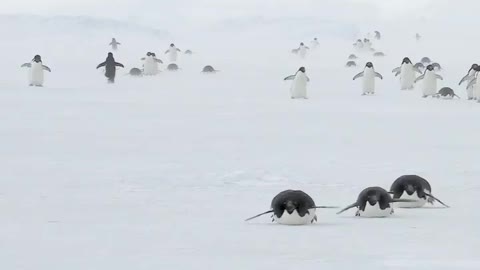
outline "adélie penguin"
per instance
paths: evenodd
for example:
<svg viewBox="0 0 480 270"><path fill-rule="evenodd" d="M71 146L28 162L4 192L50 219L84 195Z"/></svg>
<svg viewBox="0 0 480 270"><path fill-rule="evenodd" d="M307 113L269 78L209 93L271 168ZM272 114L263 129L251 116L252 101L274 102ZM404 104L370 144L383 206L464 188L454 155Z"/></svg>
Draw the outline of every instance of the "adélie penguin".
<svg viewBox="0 0 480 270"><path fill-rule="evenodd" d="M467 74L463 77L459 83L460 86L463 82L473 79L477 71L475 70L480 68L479 67L478 64L472 64L471 68L468 70ZM470 100L474 99L473 85L471 86L467 86L466 88L468 100Z"/></svg>
<svg viewBox="0 0 480 270"><path fill-rule="evenodd" d="M306 193L300 190L285 190L274 197L271 203L271 210L265 212L249 218L245 220L248 221L259 217L271 213L272 222L276 222L285 225L305 225L313 223L317 220L316 209L323 208L337 208L339 207L323 206L316 206L314 200Z"/></svg>
<svg viewBox="0 0 480 270"><path fill-rule="evenodd" d="M467 88L472 88L474 98L478 101L476 102L480 102L480 75L479 77L480 70L480 66L477 65L473 70L474 70L474 74L470 76L467 78L469 82L467 86Z"/></svg>
<svg viewBox="0 0 480 270"><path fill-rule="evenodd" d="M381 74L376 72L372 63L371 62L367 62L363 72L359 73L353 77L353 80L356 80L358 78L363 77L363 82L362 87L363 91L362 95L373 94L375 93L375 77L377 77L383 80L383 78Z"/></svg>
<svg viewBox="0 0 480 270"><path fill-rule="evenodd" d="M144 75L150 76L157 75L159 72L159 63L163 63L160 59L156 58L156 54L152 52L147 52L146 57L142 57L144 58L140 59L144 61L143 67L143 71Z"/></svg>
<svg viewBox="0 0 480 270"><path fill-rule="evenodd" d="M172 43L168 49L169 50L166 50L165 54L168 54L169 61L172 62L177 62L178 52L181 52L181 50L176 47L175 44Z"/></svg>
<svg viewBox="0 0 480 270"><path fill-rule="evenodd" d="M402 62L401 66L396 68L391 71L396 74L394 75L396 76L400 76L401 91L402 90L412 90L414 87L415 80L416 76L415 72L422 73L419 69L412 64L411 60L407 57L405 57L402 61Z"/></svg>
<svg viewBox="0 0 480 270"><path fill-rule="evenodd" d="M40 55L35 55L31 62L29 63L25 63L20 67L26 67L30 68L29 73L29 85L32 86L43 87L44 79L44 71L52 72L51 71L51 70L48 66L44 65L43 64L42 60Z"/></svg>
<svg viewBox="0 0 480 270"><path fill-rule="evenodd" d="M433 66L432 65L428 65L426 69L424 74L419 77L415 80L415 83L421 80L423 80L422 85L422 90L424 99L425 98L429 96L436 96L437 92L437 81L438 79L443 80L443 77L437 74L436 73Z"/></svg>
<svg viewBox="0 0 480 270"><path fill-rule="evenodd" d="M121 43L117 42L115 38L112 38L112 40L109 45L111 46L113 51L116 51L118 49L118 45L121 45Z"/></svg>
<svg viewBox="0 0 480 270"><path fill-rule="evenodd" d="M290 90L291 94L291 98L294 99L300 98L307 99L307 84L310 80L306 74L306 70L305 67L300 67L298 71L297 71L295 75L291 75L283 79L286 80L293 80Z"/></svg>
<svg viewBox="0 0 480 270"><path fill-rule="evenodd" d="M432 195L432 189L430 183L425 179L417 175L403 175L395 180L392 185L390 189L390 193L393 194L393 199L400 199L415 200L412 202L403 202L396 204L397 207L402 208L419 208L424 206L428 201L431 205L436 201L448 208L449 206L445 204L436 197Z"/></svg>
<svg viewBox="0 0 480 270"><path fill-rule="evenodd" d="M101 67L105 67L105 77L107 77L109 83L114 83L116 75L116 66L124 68L124 65L120 63L116 62L113 56L113 53L109 52L107 57L106 60L98 65L97 68L98 69Z"/></svg>

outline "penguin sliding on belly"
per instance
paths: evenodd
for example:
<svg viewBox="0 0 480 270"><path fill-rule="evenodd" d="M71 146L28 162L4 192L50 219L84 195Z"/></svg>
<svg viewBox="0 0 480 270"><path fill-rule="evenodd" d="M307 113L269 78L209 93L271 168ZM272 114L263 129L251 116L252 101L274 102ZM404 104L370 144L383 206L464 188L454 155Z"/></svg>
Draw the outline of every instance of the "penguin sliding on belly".
<svg viewBox="0 0 480 270"><path fill-rule="evenodd" d="M42 60L40 55L35 55L31 62L29 63L25 63L20 67L26 67L30 68L29 75L29 85L32 86L43 87L44 79L44 71L52 72L51 71L51 70L48 66L44 65L43 66Z"/></svg>
<svg viewBox="0 0 480 270"><path fill-rule="evenodd" d="M300 67L296 74L287 77L283 80L293 80L291 87L291 99L295 99L299 98L308 99L307 94L307 84L310 80L306 74L305 71L306 73L305 67Z"/></svg>
<svg viewBox="0 0 480 270"><path fill-rule="evenodd" d="M271 203L271 210L265 212L244 220L248 221L264 215L272 213L272 222L276 222L283 225L305 225L313 223L317 220L316 209L323 208L336 208L338 207L320 206L316 206L314 200L309 195L302 191L298 190L287 190L280 193L274 197Z"/></svg>
<svg viewBox="0 0 480 270"><path fill-rule="evenodd" d="M354 76L353 80L355 80L358 78L363 77L363 91L362 95L373 94L375 93L375 77L377 77L383 80L383 79L382 75L376 72L371 62L367 62L364 71Z"/></svg>
<svg viewBox="0 0 480 270"><path fill-rule="evenodd" d="M153 76L158 74L159 72L159 63L163 63L161 60L156 58L156 54L151 52L147 52L146 57L142 57L144 58L140 59L144 61L143 68L143 74L149 76Z"/></svg>
<svg viewBox="0 0 480 270"><path fill-rule="evenodd" d="M445 204L431 194L432 189L430 183L425 179L417 175L404 175L395 180L390 189L390 193L393 194L393 198L399 200L399 199L414 200L413 202L399 202L396 206L400 208L419 208L424 206L428 201L431 205L436 201L448 208L449 206Z"/></svg>
<svg viewBox="0 0 480 270"><path fill-rule="evenodd" d="M423 80L422 85L422 90L424 99L425 98L429 96L431 96L435 97L437 94L437 79L443 80L443 77L435 73L434 67L432 65L428 65L426 69L424 74L419 77L414 81L415 83L421 80Z"/></svg>
<svg viewBox="0 0 480 270"><path fill-rule="evenodd" d="M340 214L352 208L358 208L355 216L361 217L378 218L383 217L387 217L395 213L391 204L399 202L412 202L415 200L409 199L396 199L392 198L390 194L384 189L380 187L370 187L363 190L359 195L356 202L348 206L336 214Z"/></svg>
<svg viewBox="0 0 480 270"><path fill-rule="evenodd" d="M415 79L416 77L415 72L422 74L422 72L416 67L412 64L411 60L407 57L405 57L402 61L402 62L401 66L392 70L392 72L396 74L394 75L396 76L400 75L400 78L401 90L413 90L414 86Z"/></svg>

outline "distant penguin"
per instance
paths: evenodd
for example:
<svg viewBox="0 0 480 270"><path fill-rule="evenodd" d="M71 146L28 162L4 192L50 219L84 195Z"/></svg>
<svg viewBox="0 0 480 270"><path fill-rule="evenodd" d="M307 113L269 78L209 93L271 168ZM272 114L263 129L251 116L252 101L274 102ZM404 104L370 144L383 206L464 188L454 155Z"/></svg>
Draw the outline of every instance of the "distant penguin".
<svg viewBox="0 0 480 270"><path fill-rule="evenodd" d="M144 61L143 68L143 74L147 76L151 76L156 75L159 73L159 63L164 63L160 59L156 58L156 54L152 52L147 52L146 57L140 59Z"/></svg>
<svg viewBox="0 0 480 270"><path fill-rule="evenodd" d="M20 67L26 67L30 68L29 73L29 85L32 86L43 87L44 79L44 71L52 72L51 71L51 70L48 66L44 65L43 66L42 60L40 55L35 55L31 62L29 63L25 63Z"/></svg>
<svg viewBox="0 0 480 270"><path fill-rule="evenodd" d="M187 55L191 55L194 53L190 50L187 50L183 53Z"/></svg>
<svg viewBox="0 0 480 270"><path fill-rule="evenodd" d="M473 96L477 101L478 102L480 102L480 75L479 77L480 71L480 66L477 65L474 69L474 73L473 75L468 77L469 83L467 86L467 90L468 88L472 88Z"/></svg>
<svg viewBox="0 0 480 270"><path fill-rule="evenodd" d="M174 63L172 63L167 66L167 70L172 71L178 71L179 69L178 65Z"/></svg>
<svg viewBox="0 0 480 270"><path fill-rule="evenodd" d="M461 80L459 83L459 85L466 81L471 80L473 79L477 71L475 70L480 68L478 64L473 64L467 73ZM474 97L473 86L471 86L466 88L467 92L468 100L470 100L474 99Z"/></svg>
<svg viewBox="0 0 480 270"><path fill-rule="evenodd" d="M245 220L248 221L267 214L271 213L272 222L276 222L283 225L304 225L311 224L317 221L316 209L323 208L335 208L337 207L321 206L316 206L314 200L306 193L300 190L285 190L274 197L271 203L271 210L265 212Z"/></svg>
<svg viewBox="0 0 480 270"><path fill-rule="evenodd" d="M432 189L430 183L425 179L417 175L403 175L395 180L390 189L390 193L392 193L394 199L399 199L414 200L414 202L401 202L395 205L400 208L419 208L424 206L428 202L432 204L436 201L446 207L450 207L431 194Z"/></svg>
<svg viewBox="0 0 480 270"><path fill-rule="evenodd" d="M358 50L362 50L364 48L364 44L362 40L360 39L359 39L353 44L356 49Z"/></svg>
<svg viewBox="0 0 480 270"><path fill-rule="evenodd" d="M129 75L136 77L140 77L143 76L141 69L137 68L133 68L129 71Z"/></svg>
<svg viewBox="0 0 480 270"><path fill-rule="evenodd" d="M348 58L350 60L355 60L359 58L354 54L350 54Z"/></svg>
<svg viewBox="0 0 480 270"><path fill-rule="evenodd" d="M112 40L109 45L111 46L113 51L116 51L118 49L118 45L121 45L121 43L117 42L115 38L112 38Z"/></svg>
<svg viewBox="0 0 480 270"><path fill-rule="evenodd" d="M421 63L423 63L425 65L431 64L432 62L430 58L428 57L424 57L421 59Z"/></svg>
<svg viewBox="0 0 480 270"><path fill-rule="evenodd" d="M384 189L380 187L370 187L363 190L358 196L356 202L348 206L336 214L340 214L352 208L357 208L356 216L360 217L377 218L388 217L394 213L392 203L405 202L413 202L413 200L397 199L392 198L390 194Z"/></svg>
<svg viewBox="0 0 480 270"><path fill-rule="evenodd" d="M107 77L109 83L113 83L115 82L116 72L116 67L120 67L124 68L124 65L120 63L116 62L113 56L113 53L109 52L107 57L105 61L97 66L97 69L101 67L105 67L105 77Z"/></svg>
<svg viewBox="0 0 480 270"><path fill-rule="evenodd" d="M378 31L374 31L375 37L374 35L375 39L380 40L381 38L381 33Z"/></svg>
<svg viewBox="0 0 480 270"><path fill-rule="evenodd" d="M437 79L443 80L443 77L435 73L435 71L432 65L428 65L426 69L424 74L419 77L415 80L415 84L418 81L423 80L422 85L422 89L424 99L425 98L429 96L435 96L437 93Z"/></svg>
<svg viewBox="0 0 480 270"><path fill-rule="evenodd" d="M372 44L370 40L366 38L364 40L363 39L364 49L368 51L372 51L373 47L372 49Z"/></svg>
<svg viewBox="0 0 480 270"><path fill-rule="evenodd" d="M375 93L375 77L377 77L383 80L383 79L382 75L376 72L375 71L373 64L371 62L367 62L363 72L362 72L358 74L353 77L353 80L356 80L358 78L363 77L363 82L362 91L363 89L362 95L373 94Z"/></svg>
<svg viewBox="0 0 480 270"><path fill-rule="evenodd" d="M382 52L376 52L372 55L375 57L383 57L386 55Z"/></svg>
<svg viewBox="0 0 480 270"><path fill-rule="evenodd" d="M425 69L425 65L423 63L419 62L415 64L414 67L419 70L421 71Z"/></svg>
<svg viewBox="0 0 480 270"><path fill-rule="evenodd" d="M219 72L212 67L213 66L208 65L206 66L202 69L203 74L204 73L212 73Z"/></svg>
<svg viewBox="0 0 480 270"><path fill-rule="evenodd" d="M441 65L438 63L436 62L431 64L434 68L435 71L441 71L442 69Z"/></svg>
<svg viewBox="0 0 480 270"><path fill-rule="evenodd" d="M349 61L346 63L346 67L356 67L357 65L355 61Z"/></svg>
<svg viewBox="0 0 480 270"><path fill-rule="evenodd" d="M306 74L306 72L305 67L300 67L296 74L287 77L283 80L293 80L290 91L291 93L291 99L295 99L299 98L308 99L307 94L307 85L310 80Z"/></svg>
<svg viewBox="0 0 480 270"><path fill-rule="evenodd" d="M171 62L176 62L178 57L178 52L181 52L181 50L177 48L176 48L175 44L171 43L169 49L164 53L167 54L168 54L169 60Z"/></svg>
<svg viewBox="0 0 480 270"><path fill-rule="evenodd" d="M420 41L422 37L421 36L419 33L416 33L415 37L417 41Z"/></svg>
<svg viewBox="0 0 480 270"><path fill-rule="evenodd" d="M297 54L301 57L299 58L305 59L307 54L307 52L309 49L309 47L305 46L303 42L301 43L300 44L299 48L297 48Z"/></svg>
<svg viewBox="0 0 480 270"><path fill-rule="evenodd" d="M312 42L311 40L311 45L312 49L316 49L319 45L320 44L317 38L314 38Z"/></svg>
<svg viewBox="0 0 480 270"><path fill-rule="evenodd" d="M455 94L454 90L448 87L444 87L440 89L436 95L436 97L448 97L453 98L455 97L460 98L459 96Z"/></svg>
<svg viewBox="0 0 480 270"><path fill-rule="evenodd" d="M401 90L412 90L414 87L415 78L416 78L415 72L422 73L419 69L414 66L411 61L408 57L405 57L402 61L401 67L396 68L391 72L395 73L395 77L396 76L400 75L400 78Z"/></svg>

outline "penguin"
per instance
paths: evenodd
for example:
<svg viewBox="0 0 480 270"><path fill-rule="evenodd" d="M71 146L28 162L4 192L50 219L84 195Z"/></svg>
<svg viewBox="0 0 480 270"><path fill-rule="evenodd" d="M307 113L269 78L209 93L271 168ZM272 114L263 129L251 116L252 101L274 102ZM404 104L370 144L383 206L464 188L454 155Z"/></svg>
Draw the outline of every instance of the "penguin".
<svg viewBox="0 0 480 270"><path fill-rule="evenodd" d="M118 45L121 45L121 43L117 42L115 38L112 38L112 40L109 45L111 46L113 51L116 51L118 49Z"/></svg>
<svg viewBox="0 0 480 270"><path fill-rule="evenodd" d="M407 199L415 200L412 202L399 202L396 206L400 208L419 208L424 206L428 201L431 205L436 201L443 205L444 207L449 208L449 206L444 203L431 194L432 189L430 183L425 179L417 175L403 175L395 180L391 186L390 191L394 199Z"/></svg>
<svg viewBox="0 0 480 270"><path fill-rule="evenodd" d="M472 64L471 68L469 70L466 75L462 78L458 85L462 85L461 84L469 79L473 79L476 73L476 69L479 69L479 65L477 64ZM473 86L466 88L467 92L468 100L473 100L474 98Z"/></svg>
<svg viewBox="0 0 480 270"><path fill-rule="evenodd" d="M129 72L128 74L132 76L139 77L143 76L143 74L141 70L142 69L136 68L132 68Z"/></svg>
<svg viewBox="0 0 480 270"><path fill-rule="evenodd" d="M417 41L420 41L422 37L421 36L419 33L416 33L415 37Z"/></svg>
<svg viewBox="0 0 480 270"><path fill-rule="evenodd" d="M304 59L306 58L307 52L310 48L306 46L305 46L303 42L301 42L299 48L297 48L297 53L300 57L300 58Z"/></svg>
<svg viewBox="0 0 480 270"><path fill-rule="evenodd" d="M441 71L442 69L441 65L438 63L436 62L431 64L434 68L435 71Z"/></svg>
<svg viewBox="0 0 480 270"><path fill-rule="evenodd" d="M191 55L194 53L190 50L187 50L183 53L187 55Z"/></svg>
<svg viewBox="0 0 480 270"><path fill-rule="evenodd" d="M105 66L106 70L105 72L105 76L108 78L108 82L110 83L114 83L116 74L116 66L124 68L124 65L120 63L116 62L113 56L113 53L109 52L107 57L105 61L97 66L97 69Z"/></svg>
<svg viewBox="0 0 480 270"><path fill-rule="evenodd" d="M356 67L357 66L355 61L349 61L346 63L346 67Z"/></svg>
<svg viewBox="0 0 480 270"><path fill-rule="evenodd" d="M215 70L212 66L208 65L206 66L202 69L203 74L204 73L214 73L219 71L217 70Z"/></svg>
<svg viewBox="0 0 480 270"><path fill-rule="evenodd" d="M422 70L423 70L425 69L425 65L423 63L419 62L415 64L414 67L421 71Z"/></svg>
<svg viewBox="0 0 480 270"><path fill-rule="evenodd" d="M375 36L374 37L375 39L380 40L381 38L381 33L378 31L374 31Z"/></svg>
<svg viewBox="0 0 480 270"><path fill-rule="evenodd" d="M272 222L284 225L304 225L311 224L317 221L316 209L335 208L338 207L322 206L316 206L314 200L306 193L300 190L284 190L274 197L271 203L271 210L265 212L244 220L248 221L264 215L272 213Z"/></svg>
<svg viewBox="0 0 480 270"><path fill-rule="evenodd" d="M178 71L179 69L178 65L174 63L172 63L167 66L167 70L172 71Z"/></svg>
<svg viewBox="0 0 480 270"><path fill-rule="evenodd" d="M437 93L437 79L443 80L443 77L435 73L435 71L432 65L428 65L426 69L424 74L419 77L415 80L415 83L421 80L423 80L422 86L423 98L425 98L429 96L435 96Z"/></svg>
<svg viewBox="0 0 480 270"><path fill-rule="evenodd" d="M307 84L310 80L306 74L306 71L305 67L300 67L296 74L287 77L283 80L293 80L290 91L291 93L291 99L295 99L299 98L308 99L307 94Z"/></svg>
<svg viewBox="0 0 480 270"><path fill-rule="evenodd" d="M354 54L350 54L348 58L350 60L355 60L359 58Z"/></svg>
<svg viewBox="0 0 480 270"><path fill-rule="evenodd" d="M159 68L158 64L161 63L163 64L163 61L157 58L156 59L156 54L152 52L147 52L146 57L140 59L144 61L143 68L143 74L148 76L157 75L159 72Z"/></svg>
<svg viewBox="0 0 480 270"><path fill-rule="evenodd" d="M474 73L472 76L468 77L469 83L467 86L467 90L469 88L472 88L473 95L477 102L480 102L480 78L479 74L480 70L480 66L477 65L474 69Z"/></svg>
<svg viewBox="0 0 480 270"><path fill-rule="evenodd" d="M378 218L387 217L391 216L394 212L392 205L392 203L403 202L416 202L411 199L398 199L392 198L390 194L384 189L380 187L368 187L361 192L358 196L356 202L346 207L336 214L340 214L352 208L357 208L356 215L358 217Z"/></svg>
<svg viewBox="0 0 480 270"><path fill-rule="evenodd" d="M362 50L364 48L364 44L362 40L360 39L359 39L353 44L356 49L358 50Z"/></svg>
<svg viewBox="0 0 480 270"><path fill-rule="evenodd" d="M370 40L366 38L365 37L363 41L364 47L367 51L372 51L373 47L372 49L372 44Z"/></svg>
<svg viewBox="0 0 480 270"><path fill-rule="evenodd" d="M448 97L452 98L456 97L460 99L460 97L459 96L455 94L454 90L448 87L442 87L435 96L438 98L443 97Z"/></svg>
<svg viewBox="0 0 480 270"><path fill-rule="evenodd" d="M382 52L376 52L372 55L375 57L383 57L386 55Z"/></svg>
<svg viewBox="0 0 480 270"><path fill-rule="evenodd" d="M377 77L383 80L383 76L375 71L373 64L371 62L367 62L363 72L359 73L353 77L353 80L356 80L358 78L363 77L363 91L362 95L373 94L375 93L375 77Z"/></svg>
<svg viewBox="0 0 480 270"><path fill-rule="evenodd" d="M172 62L176 62L178 57L178 52L181 52L181 50L177 48L176 47L173 43L172 43L167 51L164 53L169 55L169 61Z"/></svg>
<svg viewBox="0 0 480 270"><path fill-rule="evenodd" d="M29 63L25 63L20 67L26 67L30 68L29 73L29 86L43 87L44 79L44 71L45 71L51 72L51 70L48 66L44 65L43 64L42 60L40 55L35 55L31 62Z"/></svg>
<svg viewBox="0 0 480 270"><path fill-rule="evenodd" d="M421 60L421 64L422 63L425 65L431 64L432 63L431 59L427 57L423 57Z"/></svg>
<svg viewBox="0 0 480 270"><path fill-rule="evenodd" d="M319 45L320 44L318 40L318 38L314 38L312 42L311 40L311 45L312 49L316 49Z"/></svg>
<svg viewBox="0 0 480 270"><path fill-rule="evenodd" d="M415 76L415 72L422 73L419 69L414 66L413 65L411 61L408 57L405 57L402 61L402 62L401 66L392 70L392 72L396 74L394 75L396 76L400 75L400 78L401 90L412 90L414 87Z"/></svg>

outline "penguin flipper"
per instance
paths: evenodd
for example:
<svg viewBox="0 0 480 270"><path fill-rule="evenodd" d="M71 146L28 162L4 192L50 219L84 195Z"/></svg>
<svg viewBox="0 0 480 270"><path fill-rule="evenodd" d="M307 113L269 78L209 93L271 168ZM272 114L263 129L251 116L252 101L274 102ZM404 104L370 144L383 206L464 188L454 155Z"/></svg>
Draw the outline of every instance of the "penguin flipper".
<svg viewBox="0 0 480 270"><path fill-rule="evenodd" d="M375 76L383 80L383 76L379 73L375 72Z"/></svg>
<svg viewBox="0 0 480 270"><path fill-rule="evenodd" d="M393 204L394 203L399 202L416 202L419 200L407 199L392 199Z"/></svg>
<svg viewBox="0 0 480 270"><path fill-rule="evenodd" d="M306 76L307 83L308 82L310 82L310 80L308 76Z"/></svg>
<svg viewBox="0 0 480 270"><path fill-rule="evenodd" d="M418 72L418 73L422 74L422 72L418 67L414 67L414 71Z"/></svg>
<svg viewBox="0 0 480 270"><path fill-rule="evenodd" d="M416 83L417 82L424 79L424 75L419 76L417 79L416 78L414 82Z"/></svg>
<svg viewBox="0 0 480 270"><path fill-rule="evenodd" d="M467 88L471 88L472 87L476 84L476 80L471 80L467 86Z"/></svg>
<svg viewBox="0 0 480 270"><path fill-rule="evenodd" d="M141 60L143 61L147 58L144 57L142 57Z"/></svg>
<svg viewBox="0 0 480 270"><path fill-rule="evenodd" d="M464 82L468 80L471 80L473 77L468 74L464 76L461 80L458 85L460 85Z"/></svg>
<svg viewBox="0 0 480 270"><path fill-rule="evenodd" d="M449 208L451 207L447 205L441 201L437 198L430 194L426 193L425 194L426 196L431 198L438 202L447 208Z"/></svg>
<svg viewBox="0 0 480 270"><path fill-rule="evenodd" d="M106 65L106 62L102 62L104 63L100 63L96 68L97 69Z"/></svg>
<svg viewBox="0 0 480 270"><path fill-rule="evenodd" d="M353 80L357 80L356 79L364 76L364 72L361 72L359 73L353 77Z"/></svg>
<svg viewBox="0 0 480 270"><path fill-rule="evenodd" d="M115 61L115 66L118 66L124 68L124 65L120 63L116 62Z"/></svg>
<svg viewBox="0 0 480 270"><path fill-rule="evenodd" d="M263 215L270 214L268 213L273 213L274 211L272 210L268 210L270 211L267 211L263 213L257 215L249 218L244 221L248 221L259 217Z"/></svg>
<svg viewBox="0 0 480 270"><path fill-rule="evenodd" d="M394 69L393 68L392 73L397 73L401 72L401 67L398 67Z"/></svg>
<svg viewBox="0 0 480 270"><path fill-rule="evenodd" d="M291 75L289 76L283 79L286 80L294 80L296 76L297 75Z"/></svg>
<svg viewBox="0 0 480 270"><path fill-rule="evenodd" d="M163 65L163 61L159 59L155 59L156 62L158 63L162 63Z"/></svg>
<svg viewBox="0 0 480 270"><path fill-rule="evenodd" d="M435 74L436 78L442 80L443 80L443 77L441 75Z"/></svg>
<svg viewBox="0 0 480 270"><path fill-rule="evenodd" d="M51 72L51 70L48 66L44 65L42 65L43 70L45 70L49 72Z"/></svg>
<svg viewBox="0 0 480 270"><path fill-rule="evenodd" d="M30 68L31 67L31 63L23 63L25 64L21 65L21 67L29 67Z"/></svg>
<svg viewBox="0 0 480 270"><path fill-rule="evenodd" d="M181 52L181 50L177 48L176 50L179 52Z"/></svg>
<svg viewBox="0 0 480 270"><path fill-rule="evenodd" d="M352 208L357 207L358 207L358 206L357 202L356 202L352 204L343 209L339 212L337 212L337 215L342 213Z"/></svg>
<svg viewBox="0 0 480 270"><path fill-rule="evenodd" d="M396 73L395 76L396 78L399 74L400 75L401 72L400 71Z"/></svg>
<svg viewBox="0 0 480 270"><path fill-rule="evenodd" d="M337 209L341 207L333 206L317 206L309 208L310 209Z"/></svg>

